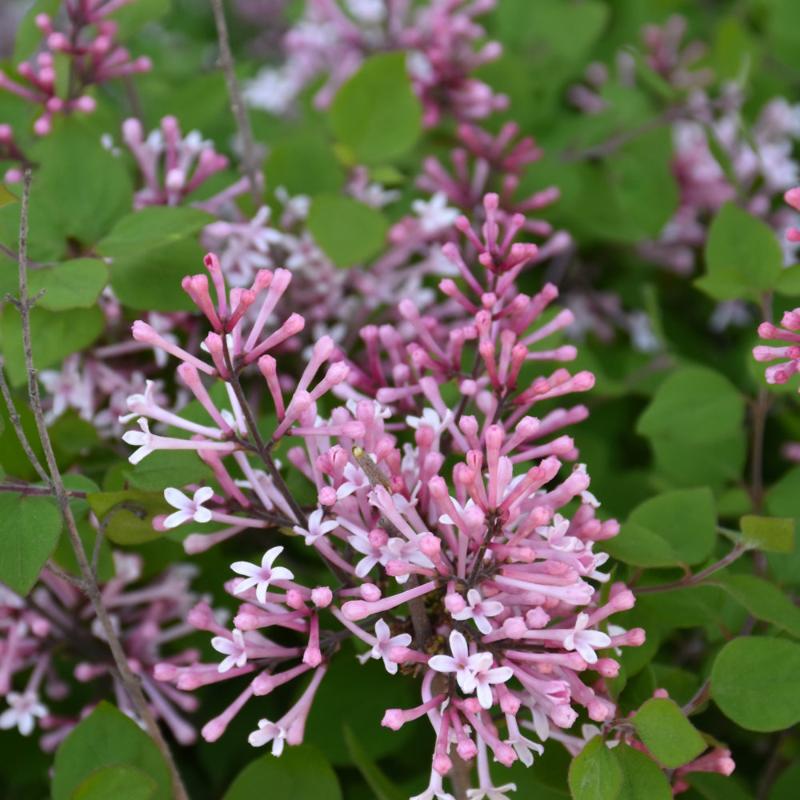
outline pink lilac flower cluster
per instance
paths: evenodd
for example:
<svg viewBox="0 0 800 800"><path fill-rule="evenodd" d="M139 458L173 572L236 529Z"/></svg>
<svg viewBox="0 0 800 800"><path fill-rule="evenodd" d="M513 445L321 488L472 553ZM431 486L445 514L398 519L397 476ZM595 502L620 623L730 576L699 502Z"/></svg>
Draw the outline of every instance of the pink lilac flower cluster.
<svg viewBox="0 0 800 800"><path fill-rule="evenodd" d="M0 729L17 728L22 735L30 735L37 726L43 732L40 743L43 749L52 752L85 715L110 692L121 711L136 719L125 690L117 678L111 656L103 642L103 632L89 602L79 590L50 569L45 569L29 598L24 599L0 583L0 692L9 707L0 713ZM133 671L138 675L154 715L166 725L178 741L187 745L196 739L195 729L181 715L196 710L197 698L158 682L154 677L155 665L164 661L163 647L193 630L185 619L197 598L188 589L195 569L186 565L175 566L156 579L141 583L142 563L138 556L114 553L114 576L101 585L102 601L109 612ZM71 657L72 678L80 684L97 683L97 695L81 709L64 712L57 710L72 691L63 668L66 653ZM169 656L169 663L182 664L196 661L197 651L187 649Z"/></svg>
<svg viewBox="0 0 800 800"><path fill-rule="evenodd" d="M646 25L641 32L639 47L644 65L655 73L675 90L686 91L702 89L714 81L713 70L700 65L708 49L704 43L697 40L685 42L687 22L681 15L672 15L661 25ZM584 113L595 114L603 112L610 106L602 91L609 81L609 71L604 63L594 62L586 68L583 82L571 86L568 93L569 101ZM637 80L637 62L629 48L618 52L615 59L618 78L623 85L632 86Z"/></svg>
<svg viewBox="0 0 800 800"><path fill-rule="evenodd" d="M724 88L719 104L702 93L692 98L692 118L679 121L673 127L675 151L673 168L680 190L680 206L657 241L643 244L641 250L643 256L680 274L690 274L695 268L698 252L705 242L709 219L726 202L738 198L747 211L763 219L782 235L797 217L787 209L774 210L775 200L800 180L800 169L793 155L795 143L800 137L800 108L778 97L765 105L748 135L744 135L741 116L742 94L734 85ZM725 152L730 171L728 175L715 152ZM791 263L791 250L787 248L786 264Z"/></svg>
<svg viewBox="0 0 800 800"><path fill-rule="evenodd" d="M586 417L585 406L552 407L561 397L592 388L591 373L539 369L542 362L566 363L576 356L573 346L544 343L573 321L569 312L547 313L558 292L550 283L535 295L522 294L515 281L537 255L536 245L513 242L525 219L500 211L496 194L484 197L484 224L476 231L461 216L453 223L466 241L442 248L457 277L443 279L438 288L461 315L420 314L413 302L400 302L398 324L363 328L364 355L345 360L330 337L321 337L312 347L306 367L294 385L279 371L275 350L305 326L299 314L273 317L292 276L285 269L257 271L252 287L227 289L217 257L205 258L215 297L205 274L187 277L182 284L212 326L199 355L163 338L144 322L134 324L133 337L179 358L178 376L208 413L207 423L192 422L166 409L146 393L128 399L133 429L122 437L137 448L130 458L134 463L161 449L193 449L214 471L214 485L166 489L164 498L176 511L155 521L160 528L214 524L214 532L190 532L183 545L196 553L249 529L278 530L315 550L332 572L330 584L307 585L296 578L290 556L281 545L270 546L258 562L237 561L225 589L242 602L229 630L216 621L207 603L196 606L187 619L210 634L222 661L157 666L155 676L186 690L223 680L246 678L238 699L203 728L204 738L215 741L247 703L307 674L308 684L294 705L276 721L262 719L249 742L279 755L284 746L300 743L315 694L343 638L363 642L365 658L380 659L391 675L401 670L420 676L421 704L411 709L387 709L382 722L392 730L426 716L436 736L429 787L417 798L450 797L442 783L453 768L453 756L477 765L476 798L495 791L489 771L489 756L507 766L518 760L529 765L548 737L571 727L582 710L597 723L610 722L617 711L602 682L618 673L615 648L644 642L643 630L607 629L607 618L634 605L633 594L601 570L608 556L594 547L618 532L617 522L598 520L585 466L563 467L578 454L564 428ZM241 383L256 367L278 421L269 439L263 439ZM311 482L317 502L302 507L289 490L272 450L285 445L285 464ZM222 380L228 407L216 404L206 383ZM323 417L330 392L347 401ZM277 644L278 632L295 631L295 645ZM185 438L150 429L162 425L186 432ZM545 411L539 418L529 414L538 403Z"/></svg>
<svg viewBox="0 0 800 800"><path fill-rule="evenodd" d="M149 70L151 65L147 57L131 58L129 52L116 41L117 24L108 16L132 0L64 0L65 27L63 31L56 28L54 21L48 14L40 13L35 18L36 25L43 35L43 47L31 60L22 62L17 68L17 74L14 79L0 72L0 89L8 91L41 108L33 127L35 133L42 137L51 131L54 116L68 114L78 111L88 113L94 111L97 102L87 90L111 80ZM68 93L64 96L59 90L57 58L66 58L70 77Z"/></svg>
<svg viewBox="0 0 800 800"><path fill-rule="evenodd" d="M123 122L122 131L123 140L136 160L143 184L134 196L134 208L139 209L149 206L159 205L176 206L194 192L212 176L228 167L228 157L216 152L212 143L203 139L199 131L192 131L184 136L176 117L168 116L161 120L160 128L153 130L146 137L141 122L134 117ZM215 214L248 189L247 179L242 178L217 195L193 205Z"/></svg>
<svg viewBox="0 0 800 800"><path fill-rule="evenodd" d="M461 120L479 119L507 106L507 98L494 92L489 86L472 75L476 68L499 57L502 48L496 41L479 45L486 33L475 19L493 8L496 0L432 0L416 6L407 0L389 3L371 0L308 0L303 18L283 37L287 60L278 67L266 67L245 89L246 100L253 107L276 113L288 111L302 90L322 76L324 82L313 99L318 107L328 107L338 89L360 66L368 55L393 50L407 51L407 68L416 92L423 105L423 121L428 126L436 125L445 114Z"/></svg>
<svg viewBox="0 0 800 800"><path fill-rule="evenodd" d="M717 96L711 96L707 89L714 79L714 72L698 65L706 48L701 42L683 43L687 23L682 17L673 16L662 26L646 26L642 34L643 61L680 95L679 105L667 111L667 119L671 118L674 149L673 170L680 192L679 207L657 240L643 243L638 247L642 257L682 275L694 272L698 253L704 244L710 219L726 201L737 200L751 213L764 219L777 231L784 233L796 216L787 210L774 208L777 197L800 181L800 168L793 156L794 145L800 137L800 107L791 105L784 98L776 98L766 103L749 131L743 123L744 92L736 82L728 82L722 86ZM594 64L587 70L587 83L573 87L571 96L576 105L587 113L600 113L608 107L601 91L610 78L603 64ZM617 59L617 78L624 85L633 85L637 79L636 65L629 53L623 51ZM746 321L725 303L719 311L718 328L729 321ZM787 264L793 263L787 247Z"/></svg>

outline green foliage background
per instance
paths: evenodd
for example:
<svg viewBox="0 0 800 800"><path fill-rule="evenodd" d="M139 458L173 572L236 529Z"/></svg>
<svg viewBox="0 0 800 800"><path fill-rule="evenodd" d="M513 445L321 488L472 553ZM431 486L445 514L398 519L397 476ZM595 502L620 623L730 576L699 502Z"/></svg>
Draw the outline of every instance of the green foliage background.
<svg viewBox="0 0 800 800"><path fill-rule="evenodd" d="M528 168L519 194L555 183L563 198L545 214L575 237L579 251L566 280L618 293L628 306L645 308L658 341L657 354L636 351L623 333L610 342L587 336L576 367L594 370L598 384L587 400L592 413L575 434L604 510L623 522L621 535L606 547L618 562L614 576L637 579L639 586L671 584L721 558L737 540L757 552L707 579L643 596L618 624L647 628L647 645L625 651L613 692L659 763L672 769L695 757L709 737L728 744L738 764L734 776L692 775L685 800L789 800L800 796L797 724L800 719L800 554L793 541L793 523L800 515L800 469L779 457L782 443L800 439L800 410L793 390L770 387L762 490L751 482L753 412L766 385L750 354L764 296L774 298L775 316L798 303L800 266L783 270L777 237L761 222L730 204L713 219L698 281L675 276L645 261L633 245L657 236L678 205L678 189L670 167L672 144L667 125L651 125L673 97L640 61L636 87L608 83L609 110L587 117L567 104L566 91L592 61L612 62L618 50L636 45L642 25L683 13L693 37L708 43L707 62L721 79L740 79L746 90L745 126L774 95L800 102L800 5L794 0L685 1L679 0L503 0L485 20L490 34L503 42L504 56L481 70L482 78L511 97L510 109L491 124L514 119L544 147L544 159ZM32 198L30 257L53 265L37 273L34 290L47 289L32 322L37 365L47 368L96 341L104 326L96 302L102 287L110 284L132 319L139 310L180 311L190 307L179 282L201 262L197 233L209 218L186 207L131 213L134 172L126 154L117 160L99 145L102 133L117 133L130 108L123 87L112 85L99 94L96 114L62 121L50 138L24 142L39 165ZM323 114L305 96L299 113L280 118L253 111L255 137L266 146L267 201L278 184L312 197L310 229L323 249L343 269L378 256L387 230L415 194L412 182L425 155L446 153L453 142L451 129L423 133L399 55L389 54L370 61ZM353 659L339 658L323 685L308 724L307 743L276 761L243 744L258 718L282 708L291 689L244 711L220 741L177 751L192 797L395 800L420 790L429 761L430 733L422 723L392 734L378 725L386 706L412 704L414 687L372 664L360 669ZM119 15L126 44L153 59L154 71L135 80L147 130L172 113L186 130L199 129L225 152L235 132L222 75L215 67L216 36L208 4L195 0L140 0ZM52 757L12 732L0 732L0 786L6 798L168 797L163 768L144 735L112 707L100 706ZM662 773L630 747L609 751L596 741L574 762L553 742L532 770L512 769L520 798L602 800L665 797ZM204 467L172 454L130 468L123 448L97 438L92 427L67 414L52 429L62 469L79 468L102 507L113 492L136 490L156 513L163 486ZM73 569L48 502L0 497L0 579L26 592L50 554L66 569ZM184 555L176 534L156 535L147 527L122 519L111 540L143 554L150 575ZM403 191L404 201L386 213L358 204L341 193L347 169L355 163L367 164L375 176ZM18 390L25 378L17 313L7 304L0 318L0 335L9 378ZM232 550L199 555L199 590L217 592L239 547L246 554L255 541L236 542ZM751 304L752 324L714 334L707 325L716 300L743 299ZM0 418L0 474L33 480L9 425ZM255 75L260 62L247 56L250 31L230 17L240 77ZM32 112L18 98L0 92L0 119L29 132ZM14 246L19 210L13 196L0 194L0 243ZM203 694L202 720L230 703L238 687L222 684ZM573 158L623 132L637 132L626 143L598 159ZM674 707L687 702L708 678L709 697L689 723ZM38 40L28 18L18 32L13 62L28 55ZM15 265L0 252L0 294L15 291ZM200 193L211 194L236 177L232 171L214 178ZM649 699L657 686L667 688L673 701ZM58 4L39 0L34 11Z"/></svg>

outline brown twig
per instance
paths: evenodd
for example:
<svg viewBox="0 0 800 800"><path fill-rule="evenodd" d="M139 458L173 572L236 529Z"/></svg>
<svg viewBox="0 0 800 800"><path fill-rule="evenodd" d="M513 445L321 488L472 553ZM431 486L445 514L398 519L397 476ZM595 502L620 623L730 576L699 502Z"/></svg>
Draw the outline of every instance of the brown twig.
<svg viewBox="0 0 800 800"><path fill-rule="evenodd" d="M219 65L225 76L231 110L236 121L242 153L243 168L248 181L253 202L258 206L262 203L260 171L258 165L258 158L249 117L243 99L240 86L236 75L222 0L210 0L216 25L219 47Z"/></svg>
<svg viewBox="0 0 800 800"><path fill-rule="evenodd" d="M690 716L700 709L710 698L710 693L711 685L710 678L707 678L688 702L681 708L685 716Z"/></svg>
<svg viewBox="0 0 800 800"><path fill-rule="evenodd" d="M6 482L0 484L0 493L17 493L26 496L52 496L52 490L49 486L45 487L22 483ZM65 490L68 497L75 499L84 499L88 496L87 492L75 490ZM43 480L47 480L46 476Z"/></svg>
<svg viewBox="0 0 800 800"><path fill-rule="evenodd" d="M46 425L33 356L30 319L31 300L29 296L27 277L28 204L30 195L31 171L25 170L20 219L18 257L19 289L19 309L21 320L24 358L27 370L28 397L47 467L44 478L56 500L75 555L83 585L82 589L89 600L102 629L121 682L134 708L163 757L171 773L174 797L178 800L189 800L169 747L147 702L138 678L132 670L108 612L103 602L101 593L85 551L69 501L70 495L64 485Z"/></svg>
<svg viewBox="0 0 800 800"><path fill-rule="evenodd" d="M712 575L733 563L745 553L751 550L751 546L740 541L732 548L730 552L716 562L694 574L690 574L684 578L664 584L640 587L633 590L635 594L639 595L656 593L694 586L699 584Z"/></svg>

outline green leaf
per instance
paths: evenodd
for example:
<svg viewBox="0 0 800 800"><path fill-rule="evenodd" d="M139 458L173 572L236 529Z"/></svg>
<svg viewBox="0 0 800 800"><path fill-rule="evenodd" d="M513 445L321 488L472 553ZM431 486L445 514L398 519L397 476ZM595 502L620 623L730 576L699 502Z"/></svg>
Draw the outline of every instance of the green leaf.
<svg viewBox="0 0 800 800"><path fill-rule="evenodd" d="M0 208L6 205L14 203L19 202L17 197L4 185L0 183Z"/></svg>
<svg viewBox="0 0 800 800"><path fill-rule="evenodd" d="M162 450L153 453L125 473L129 483L134 488L147 491L162 491L169 486L184 486L190 483L207 482L213 478L213 473L194 451Z"/></svg>
<svg viewBox="0 0 800 800"><path fill-rule="evenodd" d="M114 20L119 26L119 39L123 41L138 31L147 24L161 18L170 10L171 0L136 0L136 2L125 5L110 15L110 19Z"/></svg>
<svg viewBox="0 0 800 800"><path fill-rule="evenodd" d="M769 800L795 800L800 792L800 762L796 762L783 771L774 783L769 796Z"/></svg>
<svg viewBox="0 0 800 800"><path fill-rule="evenodd" d="M669 768L676 768L690 762L706 749L706 743L702 736L686 717L675 702L665 698L652 698L643 704L633 718L632 722L640 739L650 752L660 763Z"/></svg>
<svg viewBox="0 0 800 800"><path fill-rule="evenodd" d="M265 168L271 185L275 187L283 187L292 195L303 194L308 196L325 192L336 192L344 185L345 173L331 146L319 136L305 132L278 143L273 147L267 159Z"/></svg>
<svg viewBox="0 0 800 800"><path fill-rule="evenodd" d="M26 60L35 53L43 37L42 33L35 23L35 19L38 14L45 13L52 16L58 12L62 0L36 0L27 11L18 26L14 40L13 64L17 64Z"/></svg>
<svg viewBox="0 0 800 800"><path fill-rule="evenodd" d="M101 255L114 258L127 256L134 252L142 253L149 250L178 242L194 234L215 219L205 211L193 208L186 208L153 206L129 214L119 220L110 232L97 246L97 250Z"/></svg>
<svg viewBox="0 0 800 800"><path fill-rule="evenodd" d="M108 267L99 259L81 258L64 262L57 266L38 269L29 271L29 289L32 296L43 291L41 298L37 301L37 305L44 309L55 311L77 308L88 308L93 306L108 280Z"/></svg>
<svg viewBox="0 0 800 800"><path fill-rule="evenodd" d="M748 730L763 732L777 731L790 727L800 721L800 695L797 691L797 676L800 672L800 645L785 639L761 636L737 638L727 643L716 656L711 673L711 695L721 711L738 725Z"/></svg>
<svg viewBox="0 0 800 800"><path fill-rule="evenodd" d="M738 479L743 469L747 453L747 443L744 427L740 427L730 435L699 446L689 439L657 436L650 439L657 470L673 483L679 486L707 485L716 488L721 487L726 481Z"/></svg>
<svg viewBox="0 0 800 800"><path fill-rule="evenodd" d="M612 156L599 163L580 164L578 168L581 183L580 190L574 198L572 211L576 218L576 224L590 236L607 241L619 241L633 244L644 238L655 238L673 214L678 204L678 188L669 166L671 142L668 130L662 129L649 132L631 141Z"/></svg>
<svg viewBox="0 0 800 800"><path fill-rule="evenodd" d="M707 487L667 492L644 502L632 512L617 537L609 541L606 548L614 557L636 566L655 567L682 563L692 565L702 562L712 553L716 537L716 516L712 492Z"/></svg>
<svg viewBox="0 0 800 800"><path fill-rule="evenodd" d="M351 198L334 195L323 194L313 198L308 219L308 227L318 245L338 267L348 267L366 261L377 254L383 246L387 229L387 221L380 212Z"/></svg>
<svg viewBox="0 0 800 800"><path fill-rule="evenodd" d="M622 525L618 535L612 539L602 544L603 548L614 558L627 564L636 566L656 568L676 565L680 562L670 544L656 533L645 526L636 523L631 520Z"/></svg>
<svg viewBox="0 0 800 800"><path fill-rule="evenodd" d="M724 589L757 619L768 622L800 639L800 609L779 589L771 583L757 576L726 574L714 577L713 582Z"/></svg>
<svg viewBox="0 0 800 800"><path fill-rule="evenodd" d="M601 34L609 15L609 8L596 0L589 0L577 6L571 3L557 2L532 3L527 0L506 0L499 4L495 13L497 28L503 42L515 48L535 53L537 57L558 63L578 63Z"/></svg>
<svg viewBox="0 0 800 800"><path fill-rule="evenodd" d="M12 493L2 493L0 497L0 580L17 593L24 596L32 589L42 568L56 547L62 527L61 515L51 499L43 497L28 497Z"/></svg>
<svg viewBox="0 0 800 800"><path fill-rule="evenodd" d="M80 576L80 569L71 542L67 536L61 536L51 558L65 571L75 576ZM76 513L76 525L86 553L93 553L98 533L88 519L88 504L81 500L84 511ZM97 566L97 576L99 581L106 581L114 576L114 567L112 549L109 541L104 538L100 544ZM77 502L73 501L71 505L75 506Z"/></svg>
<svg viewBox="0 0 800 800"><path fill-rule="evenodd" d="M649 439L659 471L679 485L699 484L716 486L728 479L739 475L746 453L746 442L742 422L744 415L744 399L728 379L707 367L686 366L677 369L661 383L648 406L637 422L636 431Z"/></svg>
<svg viewBox="0 0 800 800"><path fill-rule="evenodd" d="M795 547L795 519L787 518L764 517L753 515L746 515L740 518L740 527L745 540L759 549L767 552L792 553Z"/></svg>
<svg viewBox="0 0 800 800"><path fill-rule="evenodd" d="M767 224L730 203L726 203L711 224L705 251L706 273L696 284L716 300L741 299L744 295L755 299L762 293L775 287L782 273L783 263L782 251L775 233Z"/></svg>
<svg viewBox="0 0 800 800"><path fill-rule="evenodd" d="M741 426L744 415L744 400L734 386L722 375L706 367L691 366L677 369L661 384L651 402L637 422L636 431L649 438L662 437L667 440L690 441L698 445L715 442L733 433Z"/></svg>
<svg viewBox="0 0 800 800"><path fill-rule="evenodd" d="M130 210L132 202L132 183L124 163L102 147L97 130L88 122L78 117L72 116L59 121L53 133L38 143L34 156L42 165L35 177L34 184L37 190L36 202L43 204L50 225L55 228L64 239L72 238L85 245L92 245L101 239L119 218Z"/></svg>
<svg viewBox="0 0 800 800"><path fill-rule="evenodd" d="M375 800L406 800L405 794L399 790L395 783L387 777L374 761L366 753L363 747L349 726L343 725L344 739L352 760L373 793Z"/></svg>
<svg viewBox="0 0 800 800"><path fill-rule="evenodd" d="M52 789L52 800L70 800L91 775L104 767L123 766L139 769L155 784L155 791L151 796L153 800L169 800L172 796L170 777L167 766L153 741L138 726L135 722L105 701L101 701L91 714L80 722L60 745L55 756Z"/></svg>
<svg viewBox="0 0 800 800"><path fill-rule="evenodd" d="M301 800L305 798L316 800L341 800L342 795L336 775L330 765L319 751L308 745L286 748L280 759L270 755L260 756L242 770L225 793L223 800L251 800L267 795L270 800Z"/></svg>
<svg viewBox="0 0 800 800"><path fill-rule="evenodd" d="M160 492L147 492L135 490L124 491L90 493L87 497L89 504L105 529L105 534L109 540L121 545L140 544L160 537L164 533L153 528L153 517L172 511Z"/></svg>
<svg viewBox="0 0 800 800"><path fill-rule="evenodd" d="M72 309L56 312L35 308L31 312L30 318L33 355L35 367L40 370L57 364L65 357L90 345L103 331L105 320L101 309L94 307L87 309ZM3 347L9 379L13 385L21 385L27 378L22 342L21 320L15 309L7 306L0 321Z"/></svg>
<svg viewBox="0 0 800 800"><path fill-rule="evenodd" d="M617 796L617 800L671 800L672 792L668 781L658 764L645 754L621 742L616 748L612 751L622 772L623 777L621 790Z"/></svg>
<svg viewBox="0 0 800 800"><path fill-rule="evenodd" d="M776 284L776 291L782 295L789 297L795 297L800 296L800 265L795 265L783 269Z"/></svg>
<svg viewBox="0 0 800 800"><path fill-rule="evenodd" d="M623 774L618 762L601 737L597 736L589 742L572 762L569 767L568 782L573 800L614 800L618 797L623 785Z"/></svg>
<svg viewBox="0 0 800 800"><path fill-rule="evenodd" d="M353 151L362 164L374 164L394 159L408 151L415 143L421 131L422 109L419 101L414 93L406 69L404 52L375 55L366 60L359 70L340 88L333 101L330 111L331 127L339 141Z"/></svg>
<svg viewBox="0 0 800 800"><path fill-rule="evenodd" d="M93 772L84 780L80 784L71 795L71 800L106 800L112 797L116 800L152 800L157 795L158 787L154 780L140 769L126 765L104 767Z"/></svg>
<svg viewBox="0 0 800 800"><path fill-rule="evenodd" d="M111 269L111 285L116 295L125 306L137 310L171 311L190 310L196 308L181 286L182 277L199 272L202 266L203 252L198 243L190 239L182 239L176 242L142 252L136 249L127 255L116 258Z"/></svg>

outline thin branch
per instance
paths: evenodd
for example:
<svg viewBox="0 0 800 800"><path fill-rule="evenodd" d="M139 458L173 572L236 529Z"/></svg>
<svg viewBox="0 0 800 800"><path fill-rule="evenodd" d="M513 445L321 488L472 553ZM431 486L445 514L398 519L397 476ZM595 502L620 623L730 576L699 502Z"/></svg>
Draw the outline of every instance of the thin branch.
<svg viewBox="0 0 800 800"><path fill-rule="evenodd" d="M664 584L640 587L634 589L635 594L639 595L656 593L694 586L699 584L712 575L733 563L745 553L753 548L748 544L739 542L722 558L697 573L691 574L684 578Z"/></svg>
<svg viewBox="0 0 800 800"><path fill-rule="evenodd" d="M39 476L46 484L50 485L50 478L35 453L25 433L4 374L4 359L0 355L0 392L8 411L10 421L27 459ZM51 494L49 487L44 493Z"/></svg>
<svg viewBox="0 0 800 800"><path fill-rule="evenodd" d="M47 569L62 580L72 585L85 594L86 592L86 586L84 581L80 578L65 571L60 567L51 559L47 565Z"/></svg>
<svg viewBox="0 0 800 800"><path fill-rule="evenodd" d="M24 172L24 184L21 209L18 252L19 296L24 358L27 370L29 403L34 416L47 467L46 481L52 488L74 552L83 584L83 589L92 606L102 629L123 686L134 708L165 760L171 773L174 797L178 800L188 800L188 796L167 743L146 700L139 680L130 667L127 656L112 623L84 548L69 501L69 494L64 485L46 425L33 358L30 318L31 303L28 290L27 273L28 204L30 195L31 173L29 169Z"/></svg>
<svg viewBox="0 0 800 800"><path fill-rule="evenodd" d="M18 262L18 254L11 248L0 242L0 253L1 253L14 262ZM33 261L28 258L28 269L39 269L47 267L49 264Z"/></svg>
<svg viewBox="0 0 800 800"><path fill-rule="evenodd" d="M568 163L587 160L595 160L608 157L627 144L641 136L679 119L686 113L686 109L682 106L668 108L655 116L632 128L620 131L599 144L581 150L573 149L567 149L562 156L562 160Z"/></svg>
<svg viewBox="0 0 800 800"><path fill-rule="evenodd" d="M710 698L710 678L707 678L699 688L692 698L682 708L684 715L690 716L700 709Z"/></svg>
<svg viewBox="0 0 800 800"><path fill-rule="evenodd" d="M243 169L248 180L253 201L258 206L262 204L260 171L258 165L258 158L249 117L246 109L238 80L236 75L222 0L210 0L216 25L219 47L219 65L224 73L232 112L236 121L242 154Z"/></svg>
<svg viewBox="0 0 800 800"><path fill-rule="evenodd" d="M271 444L265 443L258 429L257 422L242 388L236 368L227 345L227 337L222 337L224 361L230 373L230 384L244 415L248 431L254 442L257 454L262 460L276 487L286 500L296 517L297 522L303 527L307 526L307 517L287 486L277 467L271 454Z"/></svg>
<svg viewBox="0 0 800 800"><path fill-rule="evenodd" d="M18 493L25 496L51 496L53 493L51 488L33 485L25 483L5 482L0 484L0 493ZM88 496L88 492L77 490L66 490L67 496L74 499L84 499ZM49 482L49 477L45 477L44 479Z"/></svg>

